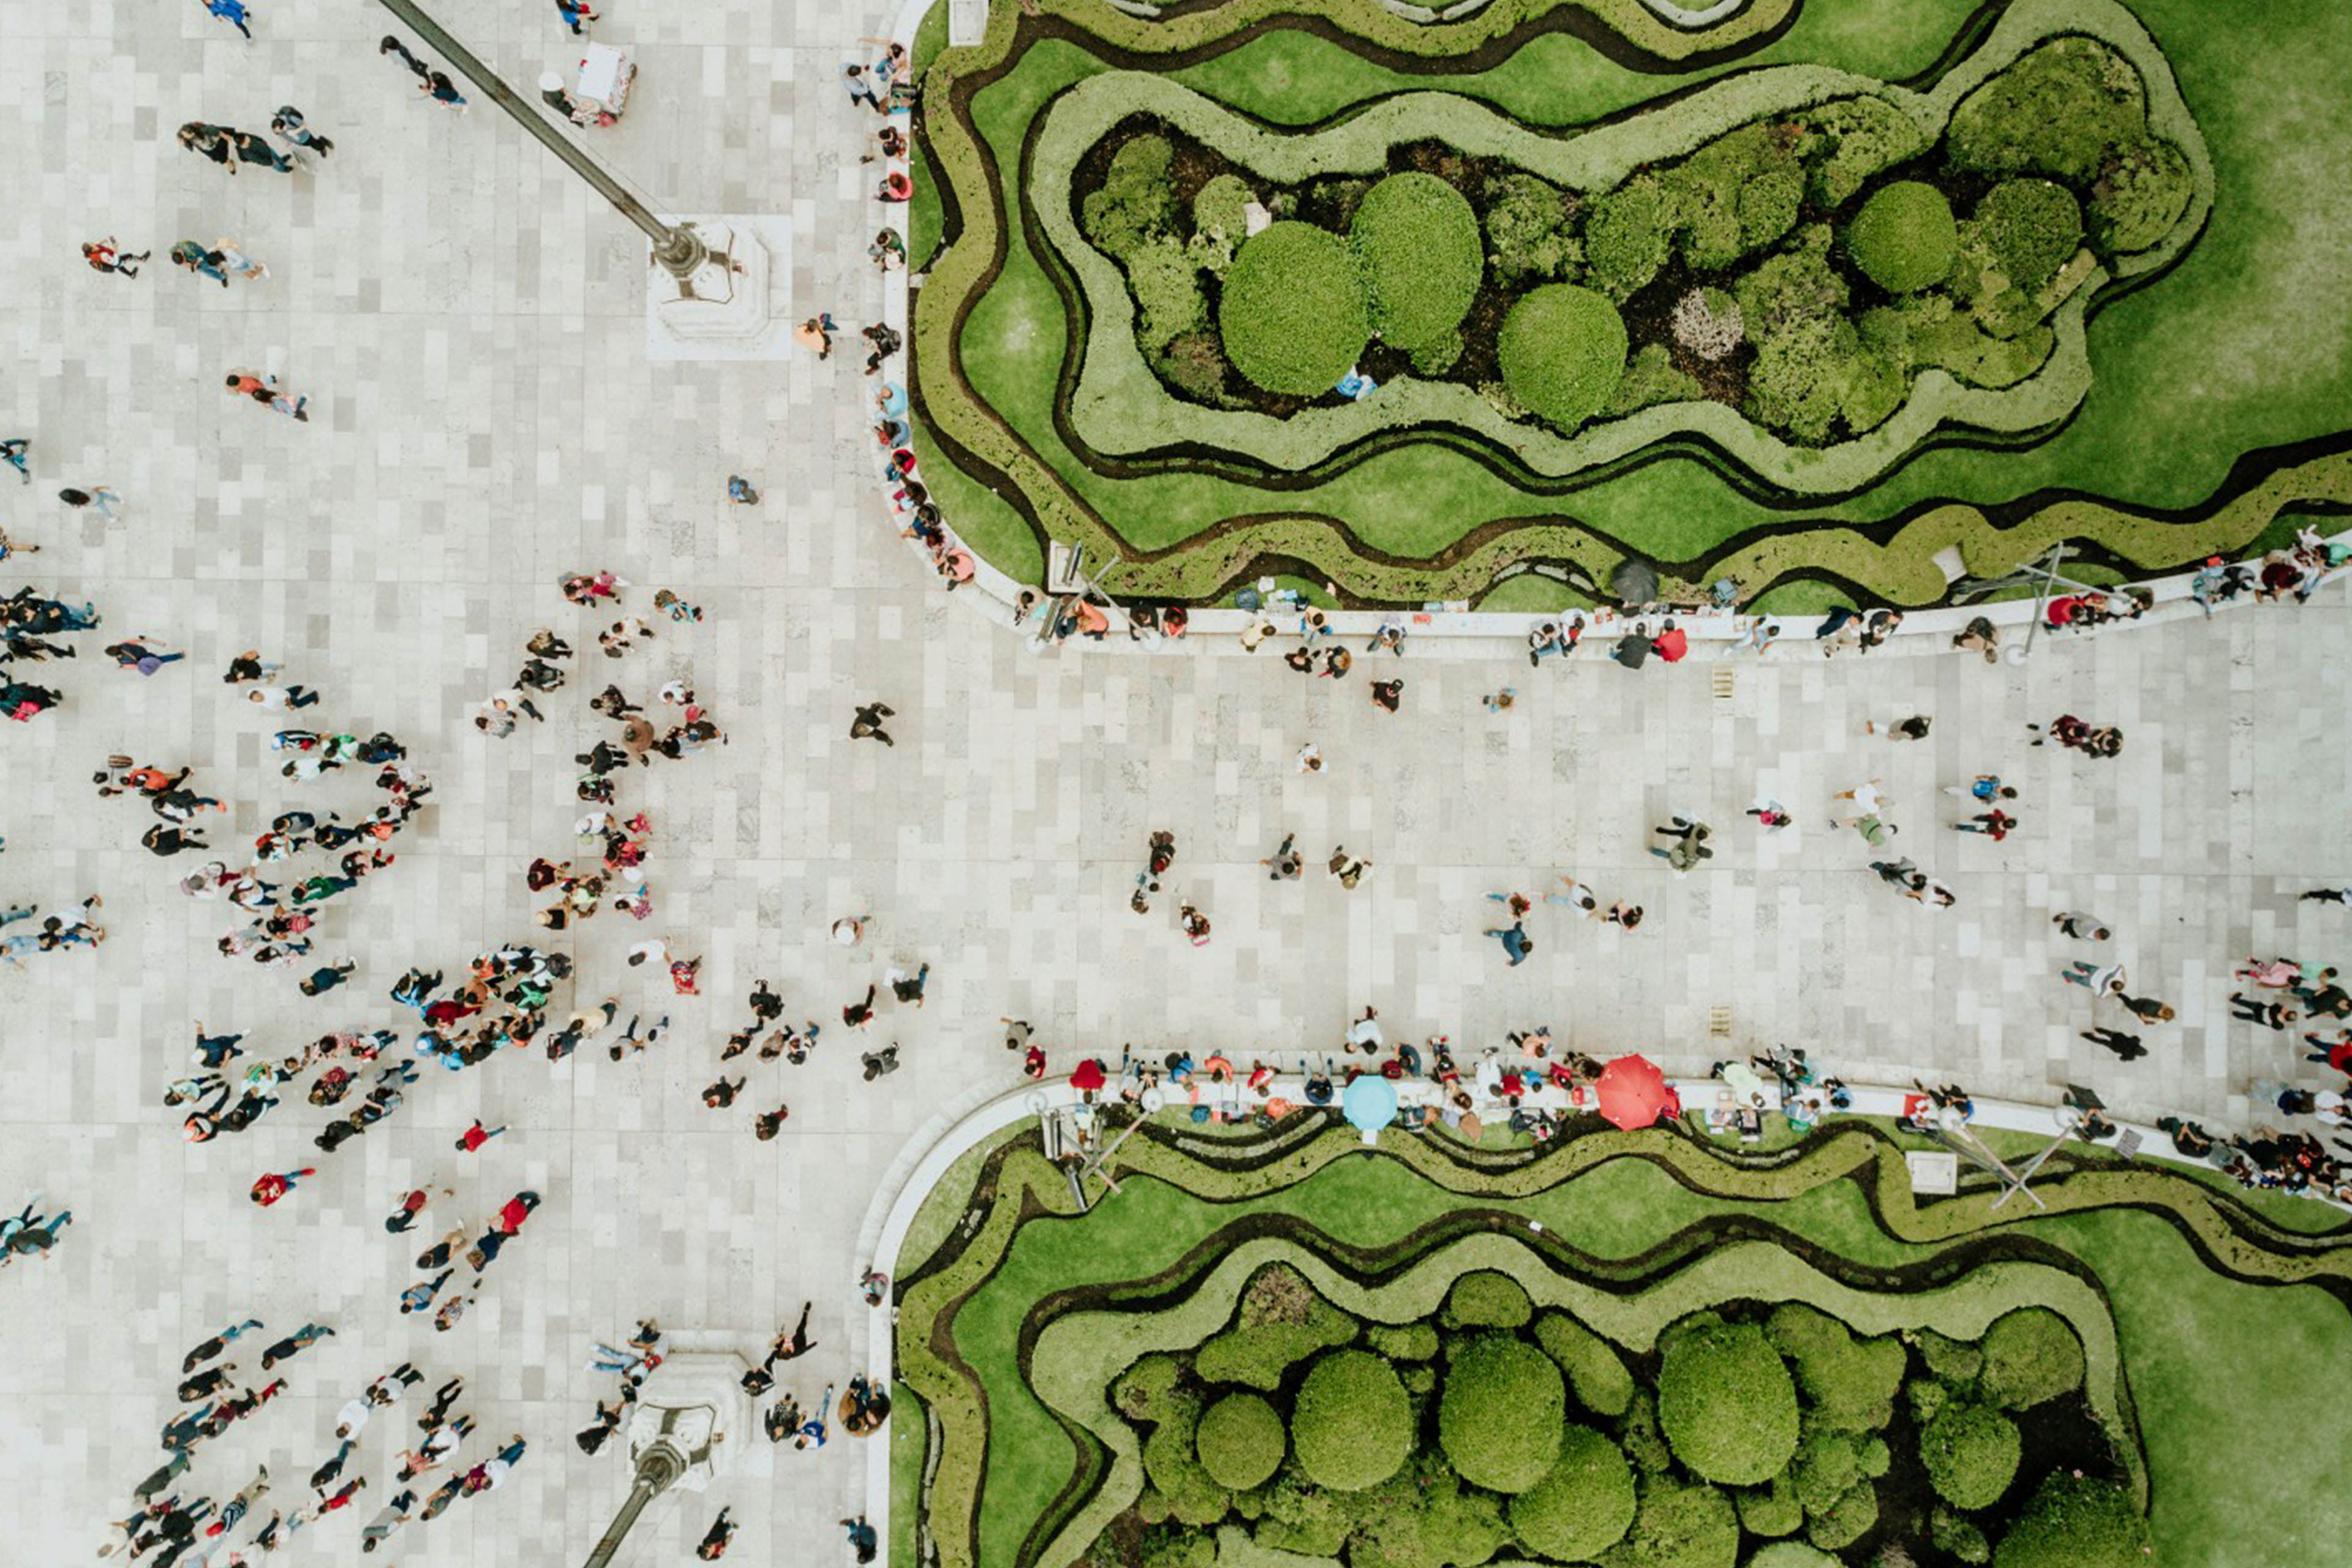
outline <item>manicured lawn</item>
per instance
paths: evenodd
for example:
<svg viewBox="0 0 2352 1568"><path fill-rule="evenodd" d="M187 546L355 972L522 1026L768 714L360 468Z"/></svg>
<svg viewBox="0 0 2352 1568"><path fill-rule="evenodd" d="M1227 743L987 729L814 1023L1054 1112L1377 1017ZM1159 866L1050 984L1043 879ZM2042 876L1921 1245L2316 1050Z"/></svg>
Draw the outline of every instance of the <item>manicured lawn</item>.
<svg viewBox="0 0 2352 1568"><path fill-rule="evenodd" d="M1999 504L2042 488L2072 487L2138 507L2189 508L2209 497L2243 452L2334 432L2352 387L2352 296L2331 280L2352 224L2352 101L2337 87L2352 71L2352 26L2258 27L2185 0L2138 0L2135 6L2169 58L2215 161L2219 193L2209 229L2172 273L2104 308L2090 329L2096 383L2078 415L2040 447L2019 452L1927 451L1859 497L1790 514L1746 499L1699 461L1669 457L1558 497L1530 496L1457 452L1433 443L1388 451L1321 485L1278 492L1188 473L1116 480L1087 473L1053 432L1050 404L1068 330L1058 297L1016 231L1003 274L964 324L963 360L972 384L1122 536L1141 551L1170 548L1229 517L1268 513L1341 519L1370 548L1417 559L1437 552L1477 522L1568 515L1628 551L1671 563L1694 561L1743 533L1769 537L1818 521L1877 522L1927 499ZM1714 73L1809 60L1892 81L1913 78L1937 61L1975 8L1964 0L1811 0L1785 37L1732 66L1681 78L1632 72L1567 34L1543 35L1482 76L1416 76L1389 70L1303 31L1281 30L1173 74L1184 85L1276 123L1311 124L1370 96L1415 89L1465 92L1539 125L1585 124ZM975 119L999 153L1009 204L1022 131L1056 90L1103 68L1080 47L1049 40L974 100ZM977 515L950 521L1002 566L1023 576L1037 551L1025 525L967 494ZM1807 559L1866 583L1881 580L1878 545L1838 531L1759 564L1767 576ZM2118 548L2165 565L2202 554L2210 542L2175 537L2169 521L2147 519L2117 534ZM1798 582L1776 592L1769 607L1801 614L1839 595ZM2267 515L2220 529L2212 544L2231 549L2262 531ZM1970 550L1973 570L2000 570L2004 543L1987 538ZM937 216L910 210L912 248ZM1589 542L1588 564L1614 558L1610 544ZM2020 533L2011 553L2031 555L2042 540ZM1516 607L1532 584L1494 599L1495 607ZM2333 493L2315 474L2294 494Z"/></svg>

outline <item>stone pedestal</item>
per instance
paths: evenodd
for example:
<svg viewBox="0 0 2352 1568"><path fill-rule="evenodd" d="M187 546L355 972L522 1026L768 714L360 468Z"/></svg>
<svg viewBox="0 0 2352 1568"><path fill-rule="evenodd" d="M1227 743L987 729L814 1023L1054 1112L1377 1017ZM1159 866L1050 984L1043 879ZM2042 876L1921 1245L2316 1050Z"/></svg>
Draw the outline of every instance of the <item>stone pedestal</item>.
<svg viewBox="0 0 2352 1568"><path fill-rule="evenodd" d="M792 247L790 218L721 216L675 220L690 225L709 247L711 258L681 285L659 267L648 266L646 323L647 359L659 362L782 360L790 352L792 318L788 295Z"/></svg>
<svg viewBox="0 0 2352 1568"><path fill-rule="evenodd" d="M630 1494L588 1559L588 1568L602 1568L614 1562L642 1512L664 1493L676 1489L699 1492L746 1458L757 1425L752 1401L740 1384L749 1366L736 1352L681 1347L657 1368L642 1386L625 1432L633 1479ZM695 1336L672 1334L669 1342L690 1342Z"/></svg>

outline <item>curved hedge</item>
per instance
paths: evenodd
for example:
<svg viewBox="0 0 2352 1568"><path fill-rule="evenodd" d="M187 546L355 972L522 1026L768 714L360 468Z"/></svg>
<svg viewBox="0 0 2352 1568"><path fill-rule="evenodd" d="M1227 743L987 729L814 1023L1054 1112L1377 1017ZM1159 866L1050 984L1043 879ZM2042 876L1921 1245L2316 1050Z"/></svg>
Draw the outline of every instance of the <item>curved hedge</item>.
<svg viewBox="0 0 2352 1568"><path fill-rule="evenodd" d="M2054 1472L2045 1479L1993 1554L1994 1568L2146 1568L2152 1544L2147 1521L2137 1511L2128 1490L2096 1479Z"/></svg>
<svg viewBox="0 0 2352 1568"><path fill-rule="evenodd" d="M1596 1415L1613 1418L1626 1412L1634 1393L1633 1378L1614 1348L1564 1313L1551 1310L1538 1320L1534 1330L1537 1342L1559 1363L1569 1379L1580 1404Z"/></svg>
<svg viewBox="0 0 2352 1568"><path fill-rule="evenodd" d="M1194 1434L1200 1465L1217 1484L1234 1491L1245 1491L1264 1483L1279 1468L1287 1449L1287 1434L1282 1419L1266 1400L1256 1394L1238 1393L1223 1397L1203 1413Z"/></svg>
<svg viewBox="0 0 2352 1568"><path fill-rule="evenodd" d="M1692 1323L1664 1345L1657 1384L1659 1422L1677 1458L1700 1477L1723 1484L1754 1486L1781 1472L1796 1451L1799 1431L1796 1389L1787 1367L1758 1327L1716 1321Z"/></svg>
<svg viewBox="0 0 2352 1568"><path fill-rule="evenodd" d="M1852 222L1845 237L1846 252L1856 267L1890 293L1907 294L1925 289L1947 278L1958 251L1958 229L1948 198L1935 187L1917 181L1891 183L1873 194Z"/></svg>
<svg viewBox="0 0 2352 1568"><path fill-rule="evenodd" d="M1553 283L1524 295L1508 313L1497 342L1497 358L1507 389L1521 405L1563 431L1571 432L1606 407L1623 374L1630 341L1622 317L1608 297L1578 285Z"/></svg>
<svg viewBox="0 0 2352 1568"><path fill-rule="evenodd" d="M1453 185L1431 174L1409 172L1391 175L1375 184L1358 205L1350 224L1350 242L1370 294L1372 329L1387 343L1408 352L1440 342L1452 333L1470 309L1485 270L1485 255L1478 220L1469 203Z"/></svg>
<svg viewBox="0 0 2352 1568"><path fill-rule="evenodd" d="M1227 357L1244 376L1268 392L1306 397L1328 393L1354 364L1370 337L1364 287L1346 244L1317 226L1298 222L1277 222L1245 241L1226 275L1220 300L1218 325Z"/></svg>
<svg viewBox="0 0 2352 1568"><path fill-rule="evenodd" d="M1565 1394L1560 1371L1540 1350L1497 1332L1454 1342L1444 1374L1438 1411L1439 1446L1457 1473L1469 1483L1507 1495L1525 1491L1540 1482L1552 1468L1561 1437Z"/></svg>
<svg viewBox="0 0 2352 1568"><path fill-rule="evenodd" d="M1988 1402L2005 1409L2026 1408L2081 1387L2085 1368L2083 1346L2064 1320L2042 1308L2026 1308L2008 1314L1991 1325L1982 1342L1984 1363L1978 1384Z"/></svg>
<svg viewBox="0 0 2352 1568"><path fill-rule="evenodd" d="M1377 1485L1397 1472L1412 1448L1414 1435L1408 1398L1393 1370L1381 1359L1364 1351L1344 1350L1326 1353L1310 1367L1294 1405L1289 1444L1302 1471L1315 1483L1347 1492Z"/></svg>
<svg viewBox="0 0 2352 1568"><path fill-rule="evenodd" d="M1507 1511L1510 1527L1519 1542L1534 1553L1566 1562L1592 1561L1623 1537L1634 1518L1636 1500L1633 1473L1622 1449L1605 1435L1580 1425L1570 1425L1560 1433L1558 1457L1549 1470L1535 1486L1511 1498Z"/></svg>
<svg viewBox="0 0 2352 1568"><path fill-rule="evenodd" d="M2015 1423L2000 1413L1979 1405L1957 1405L1947 1407L1925 1426L1920 1436L1920 1457L1937 1494L1958 1508L1976 1509L1990 1506L2004 1494L2014 1479L2021 1455L2021 1436Z"/></svg>

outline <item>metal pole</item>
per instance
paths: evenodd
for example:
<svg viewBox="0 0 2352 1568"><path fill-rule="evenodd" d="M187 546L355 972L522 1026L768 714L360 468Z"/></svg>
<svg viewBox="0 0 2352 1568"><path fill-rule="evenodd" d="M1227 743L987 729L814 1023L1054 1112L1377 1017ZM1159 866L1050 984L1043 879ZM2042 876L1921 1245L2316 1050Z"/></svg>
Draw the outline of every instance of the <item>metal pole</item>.
<svg viewBox="0 0 2352 1568"><path fill-rule="evenodd" d="M485 64L410 0L379 0L384 8L411 28L493 102L544 145L653 241L653 260L683 284L709 258L708 247L689 226L672 226L663 222L552 126Z"/></svg>
<svg viewBox="0 0 2352 1568"><path fill-rule="evenodd" d="M606 1568L646 1507L684 1474L684 1466L675 1450L664 1443L648 1450L639 1467L628 1499L592 1552L584 1568Z"/></svg>

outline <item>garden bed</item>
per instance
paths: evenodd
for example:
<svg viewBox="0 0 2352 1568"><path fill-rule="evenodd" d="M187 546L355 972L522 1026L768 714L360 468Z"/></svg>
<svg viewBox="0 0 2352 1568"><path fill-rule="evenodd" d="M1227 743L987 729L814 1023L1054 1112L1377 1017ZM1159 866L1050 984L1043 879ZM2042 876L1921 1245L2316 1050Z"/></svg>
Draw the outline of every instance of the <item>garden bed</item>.
<svg viewBox="0 0 2352 1568"><path fill-rule="evenodd" d="M2308 271L2327 235L2344 233L2342 181L2311 176L2352 141L2352 120L2322 86L2352 67L2352 29L2290 29L2263 39L2185 0L2135 0L2210 146L2226 215L2155 288L2106 289L2087 331L2100 380L2046 420L1997 437L1948 420L1900 447L1911 456L1811 494L1763 483L1725 437L1663 437L1550 479L1482 439L1425 426L1373 433L1306 466L1273 467L1228 440L1139 440L1128 455L1098 447L1070 396L1099 329L1077 280L1045 237L1032 148L1043 119L1072 86L1115 70L1145 70L1284 136L1298 136L1424 89L1477 101L1541 133L1675 117L1706 82L1738 84L1769 66L1821 67L1923 94L1979 51L2013 9L1961 0L1889 0L1864 18L1825 7L1754 6L1700 34L1673 34L1635 5L1501 5L1462 22L1423 27L1337 0L1234 0L1150 24L1075 0L1000 7L982 47L940 51L927 78L921 143L952 196L934 209L950 231L913 305L914 392L927 428L970 479L955 486L949 519L1018 579L1030 580L1047 538L1086 544L1093 560L1126 559L1120 580L1143 596L1199 604L1283 560L1350 605L1469 599L1530 562L1598 583L1629 556L1654 563L1673 593L1733 575L1750 597L1787 586L1899 604L1934 604L1947 590L1928 557L1957 542L1976 572L1995 573L2064 538L2102 566L2129 576L2247 547L2290 509L2352 501L2340 411L2352 386L2352 310ZM1180 408L1139 361L1155 395Z"/></svg>

